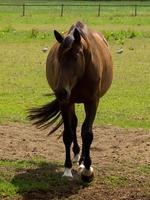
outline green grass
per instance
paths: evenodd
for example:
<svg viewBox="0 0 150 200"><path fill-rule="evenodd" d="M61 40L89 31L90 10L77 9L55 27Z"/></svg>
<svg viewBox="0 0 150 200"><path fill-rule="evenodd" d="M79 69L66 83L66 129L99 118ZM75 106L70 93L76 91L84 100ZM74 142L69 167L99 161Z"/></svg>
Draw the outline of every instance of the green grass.
<svg viewBox="0 0 150 200"><path fill-rule="evenodd" d="M105 168L101 171L95 172L95 180L92 184L87 184L82 182L79 177L74 179L71 183L66 179L62 178L63 167L63 163L57 163L53 162L49 163L42 159L36 158L32 160L0 160L0 198L6 197L9 199L18 199L17 196L23 198L27 195L31 193L43 194L46 196L47 192L50 199L63 198L68 198L68 195L73 197L70 199L77 199L79 194L78 191L83 192L84 187L85 188L90 191L93 187L93 190L99 186L97 185L101 185L109 190L113 188L116 190L123 188L130 188L132 185L136 187L138 186L141 176L144 177L144 181L141 183L140 181L140 187L144 189L145 188L146 193L148 196L149 180L149 165L135 166L134 164L133 169L134 173L127 170L125 166L123 166L119 169L115 166L110 164L106 164ZM135 177L139 177L136 180ZM105 174L103 171L105 169ZM86 189L84 191L86 193Z"/></svg>
<svg viewBox="0 0 150 200"><path fill-rule="evenodd" d="M125 177L118 176L114 175L109 175L111 176L107 176L105 179L106 184L107 184L114 187L120 186L124 186L126 184L127 180Z"/></svg>
<svg viewBox="0 0 150 200"><path fill-rule="evenodd" d="M102 100L102 111L101 108L98 112L98 119L102 121L101 116L105 122L105 119L107 124L110 121L112 121L112 124L118 124L122 126L139 127L145 127L150 128L149 118L150 114L149 105L150 102L149 97L150 91L149 86L149 71L148 67L149 63L148 53L149 49L149 45L146 44L149 39L144 39L140 40L134 39L132 40L127 40L123 46L125 52L121 55L117 55L114 49L117 49L118 45L114 45L112 48L114 63L114 81L111 89L108 94ZM133 47L134 49L132 52L129 47Z"/></svg>
<svg viewBox="0 0 150 200"><path fill-rule="evenodd" d="M147 164L143 165L138 167L138 171L142 173L143 174L147 174L149 177L150 173L150 165L149 164L145 165Z"/></svg>
<svg viewBox="0 0 150 200"><path fill-rule="evenodd" d="M124 44L120 44L120 39L115 41L110 41L111 49L113 55L114 65L114 78L112 86L109 92L102 100L99 107L96 120L96 124L111 124L124 127L136 127L149 128L149 96L150 90L148 86L149 84L149 48L148 43L150 40L149 38L135 38L133 39L122 39ZM0 101L1 101L0 108L1 113L0 118L1 123L11 121L25 122L26 113L26 109L36 105L40 105L49 101L49 97L45 97L44 94L49 93L50 91L45 78L45 62L47 55L41 52L41 49L45 46L50 46L49 41L52 43L52 35L48 35L45 39L41 39L40 33L37 38L33 38L30 36L31 32L21 36L24 38L19 37L20 43L17 37L12 38L8 36L8 38L0 43L1 48L0 59L1 70L0 87L0 94L1 92ZM77 105L78 114L81 122L84 116L82 106ZM117 49L121 47L122 45L125 51L120 55L116 53ZM131 47L135 50L130 50Z"/></svg>
<svg viewBox="0 0 150 200"><path fill-rule="evenodd" d="M10 13L8 16L7 13L0 13L0 74L0 123L15 122L26 122L26 109L35 106L43 104L51 100L50 97L46 97L43 95L51 92L48 86L45 76L45 64L47 53L44 53L40 50L47 45L49 49L54 42L53 30L56 29L60 31L68 30L71 25L77 20L79 19L98 31L103 32L105 36L109 41L114 63L114 78L112 86L108 93L104 97L101 102L97 113L96 124L110 124L123 127L135 127L150 128L150 119L149 98L150 90L149 86L150 82L149 77L150 72L149 67L150 60L149 55L149 49L150 35L149 31L150 17L146 16L130 17L97 17L92 15L90 16L84 11L81 16L77 16L77 13L70 16L59 17L55 15L47 15L47 13L41 13L22 17L16 13ZM81 105L77 105L77 111L81 123L84 117L83 107ZM124 52L120 54L115 53L119 48L123 48Z"/></svg>
<svg viewBox="0 0 150 200"><path fill-rule="evenodd" d="M34 190L38 190L38 189L46 191L48 188L52 181L54 186L56 183L59 184L57 181L59 174L56 176L55 172L52 176L49 171L54 171L58 168L57 164L55 164L51 165L43 161L39 161L34 160L30 161L17 161L1 160L0 163L0 168L2 168L3 173L0 172L0 196L13 196L17 194L18 193L24 192L28 192ZM15 176L15 175L18 170L19 174Z"/></svg>
<svg viewBox="0 0 150 200"><path fill-rule="evenodd" d="M62 190L67 192L67 188L71 188L70 184L71 183L66 180L61 178L63 167L62 169L62 164L58 163L48 163L42 160L36 160L22 161L18 161L2 160L0 163L0 198L7 196L8 197L13 197L18 195L19 194L24 195L25 192L38 191L47 192L45 191L50 191L52 196L58 195L60 189L61 192ZM76 187L81 187L82 183L81 181L76 181L73 183L75 188ZM56 193L55 195L56 189L58 193Z"/></svg>
<svg viewBox="0 0 150 200"><path fill-rule="evenodd" d="M46 165L46 162L40 159L37 158L32 160L27 161L23 160L22 161L18 160L15 161L11 160L0 160L0 166L3 167L11 167L17 169L31 168L32 167L38 166L40 167Z"/></svg>

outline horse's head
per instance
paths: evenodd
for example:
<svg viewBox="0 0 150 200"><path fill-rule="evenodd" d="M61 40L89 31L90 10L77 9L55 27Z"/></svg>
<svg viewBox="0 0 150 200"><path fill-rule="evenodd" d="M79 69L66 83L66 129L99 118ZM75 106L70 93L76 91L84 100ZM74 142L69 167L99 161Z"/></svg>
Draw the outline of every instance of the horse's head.
<svg viewBox="0 0 150 200"><path fill-rule="evenodd" d="M70 33L65 36L61 35L59 32L55 31L54 32L55 37L58 42L59 42L58 57L59 65L57 85L56 84L55 94L58 99L63 102L69 100L70 95L73 88L83 75L85 70L85 61L84 57L83 46L81 40L81 36L79 30L75 27L73 30L69 32Z"/></svg>

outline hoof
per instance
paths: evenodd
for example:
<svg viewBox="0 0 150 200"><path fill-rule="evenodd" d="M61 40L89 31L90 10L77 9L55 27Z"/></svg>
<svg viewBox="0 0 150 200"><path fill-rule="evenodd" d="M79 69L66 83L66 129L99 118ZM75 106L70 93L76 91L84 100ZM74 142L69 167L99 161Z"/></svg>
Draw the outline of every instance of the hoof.
<svg viewBox="0 0 150 200"><path fill-rule="evenodd" d="M62 177L65 177L69 179L72 179L73 177L71 169L67 168L66 167L64 173Z"/></svg>
<svg viewBox="0 0 150 200"><path fill-rule="evenodd" d="M78 173L81 174L85 168L84 164L80 164L82 165L79 165L78 169Z"/></svg>
<svg viewBox="0 0 150 200"><path fill-rule="evenodd" d="M94 173L89 176L86 176L81 174L81 180L84 182L89 183L93 181L94 177Z"/></svg>
<svg viewBox="0 0 150 200"><path fill-rule="evenodd" d="M81 177L82 181L89 183L89 182L93 181L94 177L94 172L92 167L90 167L90 170L88 170L85 168L83 169L81 173Z"/></svg>

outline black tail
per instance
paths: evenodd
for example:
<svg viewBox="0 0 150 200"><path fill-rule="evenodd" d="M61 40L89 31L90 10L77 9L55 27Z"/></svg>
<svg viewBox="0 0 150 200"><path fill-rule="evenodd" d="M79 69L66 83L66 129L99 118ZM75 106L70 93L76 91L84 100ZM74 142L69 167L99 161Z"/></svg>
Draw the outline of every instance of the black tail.
<svg viewBox="0 0 150 200"><path fill-rule="evenodd" d="M61 114L60 107L59 103L57 99L56 99L51 102L45 105L38 108L29 109L29 115L27 117L29 120L34 121L33 124L34 125L35 125L39 128L46 128L50 126L56 122L60 116ZM52 134L54 132L63 124L63 120L61 118L60 120L56 125L50 132L48 135Z"/></svg>

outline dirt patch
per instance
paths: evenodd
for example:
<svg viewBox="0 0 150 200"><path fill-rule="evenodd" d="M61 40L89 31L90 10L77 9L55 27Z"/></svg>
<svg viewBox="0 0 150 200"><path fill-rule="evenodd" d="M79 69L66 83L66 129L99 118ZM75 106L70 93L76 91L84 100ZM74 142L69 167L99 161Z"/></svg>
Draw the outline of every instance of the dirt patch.
<svg viewBox="0 0 150 200"><path fill-rule="evenodd" d="M52 197L52 192L48 191L47 192L35 191L24 194L23 197L18 197L18 199L26 199L30 200L47 199L85 199L90 200L94 199L101 200L150 200L150 191L149 186L150 179L149 174L145 174L141 169L145 166L150 166L150 131L141 129L125 129L108 126L94 127L94 140L91 149L92 160L95 171L95 181L88 187L79 187L76 193L65 190L68 196L64 195L60 188L59 194L56 194L56 198ZM35 128L33 126L17 124L0 125L0 159L18 160L28 160L38 156L45 159L49 162L64 162L64 146L61 138L57 140L57 136L61 134L62 130L57 131L57 133L47 138L47 130L42 131ZM79 143L81 144L80 131L79 127L78 132ZM70 188L70 190L74 190L76 188Z"/></svg>

